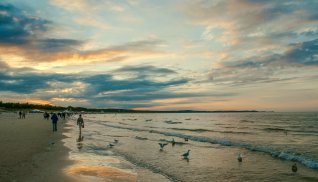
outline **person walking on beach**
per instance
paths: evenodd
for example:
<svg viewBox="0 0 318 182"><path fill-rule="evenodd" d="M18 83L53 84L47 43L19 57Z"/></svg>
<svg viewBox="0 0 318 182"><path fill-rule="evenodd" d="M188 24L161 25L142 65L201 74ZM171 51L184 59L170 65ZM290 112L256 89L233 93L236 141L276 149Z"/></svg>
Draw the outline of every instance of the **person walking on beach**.
<svg viewBox="0 0 318 182"><path fill-rule="evenodd" d="M19 119L23 118L22 117L22 113L23 112L19 111Z"/></svg>
<svg viewBox="0 0 318 182"><path fill-rule="evenodd" d="M78 120L77 118L77 125L79 126L80 136L81 134L81 129L84 128L84 121L80 113Z"/></svg>
<svg viewBox="0 0 318 182"><path fill-rule="evenodd" d="M56 114L54 112L51 118L53 126L53 132L56 132L57 130L57 124L58 118Z"/></svg>

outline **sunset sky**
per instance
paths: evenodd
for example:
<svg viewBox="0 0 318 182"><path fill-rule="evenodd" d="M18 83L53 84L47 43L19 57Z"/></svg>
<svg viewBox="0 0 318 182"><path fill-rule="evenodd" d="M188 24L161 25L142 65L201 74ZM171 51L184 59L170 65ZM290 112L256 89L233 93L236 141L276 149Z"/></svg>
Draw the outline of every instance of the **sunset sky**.
<svg viewBox="0 0 318 182"><path fill-rule="evenodd" d="M133 0L0 0L0 101L12 102L48 103L63 106L79 106L97 108L118 108L164 110L181 110L185 109L206 110L239 110L318 111L318 0L310 0L163 0L157 1Z"/></svg>

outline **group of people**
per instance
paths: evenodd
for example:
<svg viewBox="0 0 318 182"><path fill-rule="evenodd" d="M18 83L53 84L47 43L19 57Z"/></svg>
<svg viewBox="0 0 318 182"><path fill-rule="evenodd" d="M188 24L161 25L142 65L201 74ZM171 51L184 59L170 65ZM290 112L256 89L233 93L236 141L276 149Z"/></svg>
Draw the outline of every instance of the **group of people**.
<svg viewBox="0 0 318 182"><path fill-rule="evenodd" d="M19 111L19 119L25 119L26 113L23 111Z"/></svg>
<svg viewBox="0 0 318 182"><path fill-rule="evenodd" d="M57 113L59 114L53 113L51 113L51 117L53 128L53 132L56 132L57 130L57 123L59 119L60 118L61 118L65 119L66 115L66 113L62 112L64 113ZM77 120L77 125L79 126L79 130L81 134L81 129L84 128L84 121L81 114L80 114L78 119ZM44 112L44 118L50 117L50 114L46 112L45 114ZM67 113L67 116L71 116L72 115L71 113Z"/></svg>
<svg viewBox="0 0 318 182"><path fill-rule="evenodd" d="M49 120L50 116L51 115L47 112L44 112L43 115L44 119Z"/></svg>

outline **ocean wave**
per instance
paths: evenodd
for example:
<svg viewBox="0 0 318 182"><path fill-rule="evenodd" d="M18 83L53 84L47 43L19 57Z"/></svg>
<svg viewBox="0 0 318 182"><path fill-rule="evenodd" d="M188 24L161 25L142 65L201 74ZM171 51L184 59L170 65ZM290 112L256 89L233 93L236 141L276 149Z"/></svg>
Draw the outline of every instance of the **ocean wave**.
<svg viewBox="0 0 318 182"><path fill-rule="evenodd" d="M290 133L290 132L294 135L309 135L307 136L313 135L317 136L318 135L316 131L313 131L309 130L311 131L299 130L284 129L282 128L263 128L265 129L261 129L263 130L271 132L283 132L288 133L286 132Z"/></svg>
<svg viewBox="0 0 318 182"><path fill-rule="evenodd" d="M200 129L196 129L180 128L166 128L168 129L177 130L184 131L199 132L197 133L204 132L210 132L225 133L241 134L254 134L250 132L238 131L220 131L214 130L202 129L198 128Z"/></svg>
<svg viewBox="0 0 318 182"><path fill-rule="evenodd" d="M148 140L148 138L136 136L135 138L139 140Z"/></svg>
<svg viewBox="0 0 318 182"><path fill-rule="evenodd" d="M210 132L208 131L213 132L215 132L213 130L203 129L194 129L180 128L168 128L166 129L178 130L185 131L200 132Z"/></svg>
<svg viewBox="0 0 318 182"><path fill-rule="evenodd" d="M179 180L174 176L170 174L168 174L162 171L160 167L157 166L138 159L133 156L126 153L124 153L118 150L114 149L115 153L123 157L127 160L134 164L135 165L149 170L155 173L156 173L160 174L164 176L168 179L173 182L182 182Z"/></svg>
<svg viewBox="0 0 318 182"><path fill-rule="evenodd" d="M122 126L112 125L104 123L103 125L110 127L135 131L147 131L153 133L161 134L167 136L177 137L182 138L187 138L190 140L200 142L204 142L213 144L217 144L225 146L239 147L247 149L251 151L261 152L269 154L274 157L279 158L285 160L296 161L301 163L310 168L314 169L318 169L318 161L314 159L311 159L306 156L297 153L282 151L273 147L267 146L256 146L252 144L247 143L239 142L223 139L209 138L210 137L198 136L189 135L178 133L161 131L153 130L148 130L136 128L131 128Z"/></svg>
<svg viewBox="0 0 318 182"><path fill-rule="evenodd" d="M182 124L182 122L176 122L169 120L163 122L166 122L164 123L171 124Z"/></svg>
<svg viewBox="0 0 318 182"><path fill-rule="evenodd" d="M279 128L265 128L263 130L268 131L272 131L283 132L288 131L290 130Z"/></svg>
<svg viewBox="0 0 318 182"><path fill-rule="evenodd" d="M254 121L248 120L240 120L240 122L247 123L254 123Z"/></svg>

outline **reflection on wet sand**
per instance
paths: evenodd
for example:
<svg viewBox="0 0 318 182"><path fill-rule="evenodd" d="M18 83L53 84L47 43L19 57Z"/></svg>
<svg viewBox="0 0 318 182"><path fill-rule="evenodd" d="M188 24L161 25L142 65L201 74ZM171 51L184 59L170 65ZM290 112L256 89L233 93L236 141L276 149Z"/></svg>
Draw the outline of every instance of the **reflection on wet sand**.
<svg viewBox="0 0 318 182"><path fill-rule="evenodd" d="M84 136L81 136L81 132L80 131L79 136L76 140L77 142L77 148L80 149L84 146L83 145L82 141L84 140Z"/></svg>
<svg viewBox="0 0 318 182"><path fill-rule="evenodd" d="M118 181L122 181L133 182L137 180L137 178L136 174L126 171L116 168L111 167L99 166L88 166L78 165L76 166L72 166L66 169L66 172L69 174L74 175L76 174L81 175L92 176L103 177L107 177L113 180Z"/></svg>

